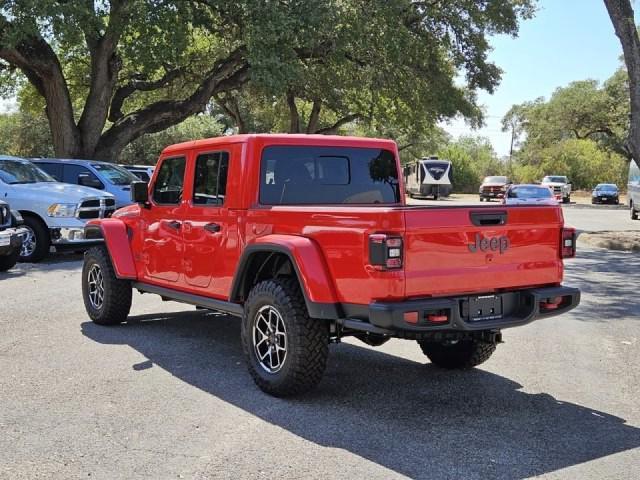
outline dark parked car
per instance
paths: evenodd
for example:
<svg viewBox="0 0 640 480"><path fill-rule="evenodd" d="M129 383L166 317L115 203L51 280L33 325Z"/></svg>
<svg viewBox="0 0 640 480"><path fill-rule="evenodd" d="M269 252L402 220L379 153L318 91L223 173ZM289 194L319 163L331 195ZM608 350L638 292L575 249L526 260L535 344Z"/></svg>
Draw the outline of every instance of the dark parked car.
<svg viewBox="0 0 640 480"><path fill-rule="evenodd" d="M9 205L5 201L0 201L0 273L11 268L17 263L21 249L23 241L27 233L26 229L18 226L24 222L19 212L10 210Z"/></svg>
<svg viewBox="0 0 640 480"><path fill-rule="evenodd" d="M619 191L617 185L613 184L598 184L592 192L592 197L591 204L602 203L606 203L619 204Z"/></svg>

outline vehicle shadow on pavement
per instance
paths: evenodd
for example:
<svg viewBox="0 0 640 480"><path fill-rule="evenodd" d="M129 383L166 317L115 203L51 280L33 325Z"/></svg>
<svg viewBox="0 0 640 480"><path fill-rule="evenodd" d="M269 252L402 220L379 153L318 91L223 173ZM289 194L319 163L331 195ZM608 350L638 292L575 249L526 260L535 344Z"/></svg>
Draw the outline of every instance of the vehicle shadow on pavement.
<svg viewBox="0 0 640 480"><path fill-rule="evenodd" d="M531 477L639 447L640 429L625 424L625 420L587 407L561 401L547 394L531 394L521 391L522 386L508 378L478 369L464 372L443 371L428 364L349 344L332 345L326 375L316 391L300 398L290 399L271 398L257 389L246 370L240 342L240 324L238 319L214 313L181 312L132 317L128 323L118 327L101 327L89 322L81 324L83 334L101 344L129 345L149 360L127 367L142 371L156 365L183 381L236 406L257 417L318 445L345 450L401 474L414 478L506 478L510 479Z"/></svg>
<svg viewBox="0 0 640 480"><path fill-rule="evenodd" d="M581 304L574 310L568 314L577 320L596 321L614 321L624 317L640 320L640 290L633 280L640 271L640 257L637 253L617 251L597 248L584 248L578 250L576 258L565 262L565 278L563 283L567 285L580 288L582 295Z"/></svg>

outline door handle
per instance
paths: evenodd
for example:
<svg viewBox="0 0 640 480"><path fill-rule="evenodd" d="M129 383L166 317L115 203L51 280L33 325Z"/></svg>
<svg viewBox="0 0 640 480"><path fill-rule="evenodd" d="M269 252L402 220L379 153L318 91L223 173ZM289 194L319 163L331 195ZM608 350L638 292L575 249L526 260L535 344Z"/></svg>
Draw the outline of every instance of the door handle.
<svg viewBox="0 0 640 480"><path fill-rule="evenodd" d="M172 221L170 221L166 222L167 227L177 230L180 229L181 225L181 222L174 220Z"/></svg>
<svg viewBox="0 0 640 480"><path fill-rule="evenodd" d="M203 226L203 228L209 232L214 233L220 232L221 228L219 224L213 223L208 223Z"/></svg>

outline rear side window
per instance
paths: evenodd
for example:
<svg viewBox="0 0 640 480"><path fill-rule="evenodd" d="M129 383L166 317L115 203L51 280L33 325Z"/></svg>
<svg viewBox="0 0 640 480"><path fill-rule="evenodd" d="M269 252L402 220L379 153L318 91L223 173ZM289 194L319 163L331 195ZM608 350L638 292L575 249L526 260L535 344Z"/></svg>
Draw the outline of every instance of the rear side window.
<svg viewBox="0 0 640 480"><path fill-rule="evenodd" d="M199 155L197 158L196 163L193 194L193 203L197 205L223 205L226 192L226 188L229 160L229 156L227 152L216 152Z"/></svg>
<svg viewBox="0 0 640 480"><path fill-rule="evenodd" d="M391 204L400 202L397 166L393 152L384 149L331 147L287 146L272 146L264 149L261 161L260 201L262 205L298 204Z"/></svg>
<svg viewBox="0 0 640 480"><path fill-rule="evenodd" d="M184 181L185 161L185 157L178 157L174 158L169 158L163 161L160 167L153 189L153 199L157 204L171 205L175 205L179 204L182 198Z"/></svg>
<svg viewBox="0 0 640 480"><path fill-rule="evenodd" d="M36 166L40 168L57 180L57 181L62 182L63 180L63 166L60 164L44 162L36 162Z"/></svg>

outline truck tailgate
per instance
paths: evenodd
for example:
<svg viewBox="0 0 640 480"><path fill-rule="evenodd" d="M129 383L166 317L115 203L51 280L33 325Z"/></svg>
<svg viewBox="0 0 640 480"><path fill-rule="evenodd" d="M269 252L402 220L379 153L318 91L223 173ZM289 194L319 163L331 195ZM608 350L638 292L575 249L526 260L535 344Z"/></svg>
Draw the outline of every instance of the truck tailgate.
<svg viewBox="0 0 640 480"><path fill-rule="evenodd" d="M560 283L562 278L563 268L559 253L563 217L561 208L553 206L502 206L498 207L456 207L448 208L410 207L405 209L405 257L406 297L442 296L450 294L491 292L500 290Z"/></svg>

